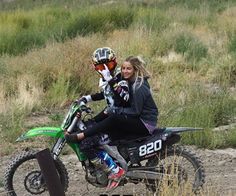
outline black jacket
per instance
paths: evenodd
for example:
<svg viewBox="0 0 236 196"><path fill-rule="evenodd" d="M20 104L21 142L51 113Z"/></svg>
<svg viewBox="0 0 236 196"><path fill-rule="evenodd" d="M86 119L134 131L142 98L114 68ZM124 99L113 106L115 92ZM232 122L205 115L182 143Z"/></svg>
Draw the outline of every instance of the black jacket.
<svg viewBox="0 0 236 196"><path fill-rule="evenodd" d="M121 106L117 111L118 113L123 114L130 116L133 116L138 117L146 123L147 123L155 127L157 123L158 109L155 103L151 93L149 84L146 78L143 82L140 87L138 81L135 85L134 82L133 82L129 84L130 92L130 98L129 103L130 101L130 107L122 108Z"/></svg>

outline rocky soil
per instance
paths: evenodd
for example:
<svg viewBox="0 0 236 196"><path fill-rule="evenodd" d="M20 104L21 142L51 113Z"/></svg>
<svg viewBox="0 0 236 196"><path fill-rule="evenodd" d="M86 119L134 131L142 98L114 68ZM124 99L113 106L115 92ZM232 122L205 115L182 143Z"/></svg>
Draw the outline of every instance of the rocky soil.
<svg viewBox="0 0 236 196"><path fill-rule="evenodd" d="M208 150L198 149L191 146L189 148L196 152L200 157L204 164L206 172L206 181L205 190L207 193L207 195L231 196L236 195L236 149L232 149L230 148L222 150ZM145 186L141 185L128 184L115 190L114 192L110 193L104 193L104 189L96 188L86 183L84 179L84 173L82 168L80 164L74 155L63 155L62 158L63 161L67 167L69 173L70 179L69 189L65 195L71 196L94 195L150 195L145 188ZM2 186L3 178L3 174L9 160L10 156L4 156L0 158L0 196L6 195Z"/></svg>

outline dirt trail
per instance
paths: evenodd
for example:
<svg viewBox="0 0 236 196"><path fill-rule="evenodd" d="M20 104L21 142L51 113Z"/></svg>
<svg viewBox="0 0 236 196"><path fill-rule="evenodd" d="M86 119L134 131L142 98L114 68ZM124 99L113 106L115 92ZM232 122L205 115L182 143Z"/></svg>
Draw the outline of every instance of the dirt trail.
<svg viewBox="0 0 236 196"><path fill-rule="evenodd" d="M232 149L230 148L222 150L207 150L197 149L194 147L188 147L193 150L194 150L203 161L206 172L206 186L209 191L209 195L230 196L236 196L236 149ZM104 189L99 189L87 184L84 178L84 173L82 168L75 155L66 155L61 157L67 168L69 173L70 179L69 189L66 195L70 196L93 195L93 196L100 195L104 194ZM112 195L116 194L121 195L147 195L146 188L142 185L127 184L123 187L118 188L114 192L110 193L106 195ZM0 157L0 183L3 179L3 174L10 157L9 156ZM5 195L4 190L0 185L0 195Z"/></svg>

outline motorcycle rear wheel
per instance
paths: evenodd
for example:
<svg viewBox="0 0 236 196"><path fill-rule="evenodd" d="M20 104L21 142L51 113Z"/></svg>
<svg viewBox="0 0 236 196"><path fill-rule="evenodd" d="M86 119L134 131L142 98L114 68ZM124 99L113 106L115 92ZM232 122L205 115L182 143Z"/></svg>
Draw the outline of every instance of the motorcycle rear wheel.
<svg viewBox="0 0 236 196"><path fill-rule="evenodd" d="M10 162L5 172L4 179L4 184L5 190L9 193L7 194L11 196L30 195L48 195L47 187L42 176L41 171L36 158L37 151L33 151L23 151L16 155ZM68 187L69 179L67 171L64 165L59 158L55 162L56 169L58 173L61 183L64 188L65 193Z"/></svg>
<svg viewBox="0 0 236 196"><path fill-rule="evenodd" d="M155 171L163 174L162 179L154 180L146 180L146 187L152 192L158 192L162 191L167 187L172 187L176 193L177 190L181 196L181 191L186 191L187 189L195 193L199 192L205 181L205 171L202 163L200 159L193 153L186 149L182 147L176 146L178 147L173 147L169 148L165 151L162 152L157 156L147 161L146 166L152 168L151 171Z"/></svg>

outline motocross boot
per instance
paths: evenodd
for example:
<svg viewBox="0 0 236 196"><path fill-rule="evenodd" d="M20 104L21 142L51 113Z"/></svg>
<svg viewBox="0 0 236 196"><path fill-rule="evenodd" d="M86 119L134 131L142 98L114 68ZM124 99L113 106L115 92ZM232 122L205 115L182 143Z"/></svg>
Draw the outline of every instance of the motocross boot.
<svg viewBox="0 0 236 196"><path fill-rule="evenodd" d="M119 184L122 179L124 178L125 174L125 170L120 167L118 167L119 169L120 170L116 173L112 173L108 176L109 182L107 188L108 189L116 189L114 188L118 187Z"/></svg>

